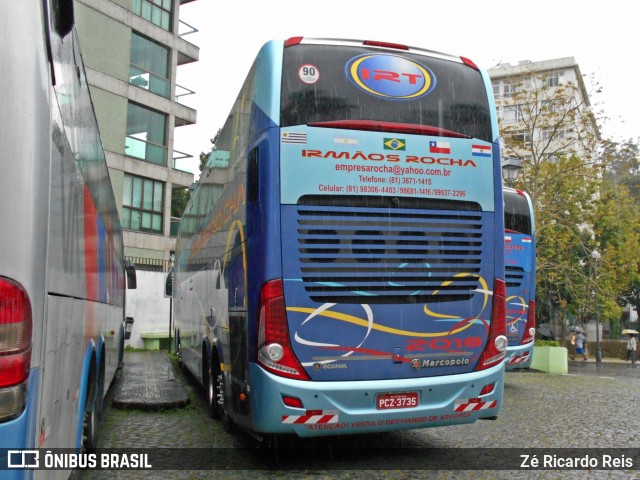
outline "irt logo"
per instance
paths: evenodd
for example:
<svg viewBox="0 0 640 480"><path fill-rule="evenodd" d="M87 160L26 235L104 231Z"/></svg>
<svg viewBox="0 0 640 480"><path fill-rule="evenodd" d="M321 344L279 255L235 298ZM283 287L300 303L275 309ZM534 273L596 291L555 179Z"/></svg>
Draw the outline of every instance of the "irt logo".
<svg viewBox="0 0 640 480"><path fill-rule="evenodd" d="M349 60L345 66L345 73L347 77L355 86L372 95L383 98L394 100L400 100L415 99L426 95L432 91L436 84L436 78L428 68L418 63L403 57L387 54L365 54Z"/></svg>

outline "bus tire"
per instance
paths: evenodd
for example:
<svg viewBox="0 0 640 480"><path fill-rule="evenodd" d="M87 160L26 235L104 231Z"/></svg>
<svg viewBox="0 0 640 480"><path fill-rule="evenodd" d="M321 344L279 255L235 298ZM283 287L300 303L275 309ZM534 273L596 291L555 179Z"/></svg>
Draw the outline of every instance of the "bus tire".
<svg viewBox="0 0 640 480"><path fill-rule="evenodd" d="M97 390L94 402L94 406L93 410L95 410L97 415L98 415L102 412L104 404L105 384L105 374L106 376L105 368L106 358L105 356L106 352L104 346L102 349L100 366L98 379Z"/></svg>
<svg viewBox="0 0 640 480"><path fill-rule="evenodd" d="M208 409L210 417L216 419L220 418L221 409L218 401L217 392L218 387L217 383L219 367L219 363L215 361L215 358L211 358L203 357L203 374L204 378L203 384L206 396Z"/></svg>
<svg viewBox="0 0 640 480"><path fill-rule="evenodd" d="M181 370L184 370L184 364L182 356L181 345L180 336L178 331L175 331L175 353L178 360L178 365Z"/></svg>
<svg viewBox="0 0 640 480"><path fill-rule="evenodd" d="M220 420L224 431L229 434L233 434L236 433L236 427L233 421L229 416L223 406L222 408L222 412Z"/></svg>
<svg viewBox="0 0 640 480"><path fill-rule="evenodd" d="M214 392L216 396L217 406L217 413L216 417L220 420L224 431L230 434L235 433L235 425L227 413L224 393L225 391L225 378L219 366L219 361L214 358L216 367L212 369L212 383L215 385ZM214 372L216 376L214 377Z"/></svg>
<svg viewBox="0 0 640 480"><path fill-rule="evenodd" d="M93 385L88 385L87 390L85 408L83 416L82 445L82 450L86 452L92 452L96 450L98 438L98 414L95 402L96 397L95 393L95 389Z"/></svg>
<svg viewBox="0 0 640 480"><path fill-rule="evenodd" d="M125 340L124 335L125 337L124 329L121 325L120 332L120 337L118 351L118 369L122 369L124 365L124 356Z"/></svg>
<svg viewBox="0 0 640 480"><path fill-rule="evenodd" d="M98 431L98 415L93 405L89 411L85 411L83 419L83 450L86 452L91 452L95 451L97 447Z"/></svg>

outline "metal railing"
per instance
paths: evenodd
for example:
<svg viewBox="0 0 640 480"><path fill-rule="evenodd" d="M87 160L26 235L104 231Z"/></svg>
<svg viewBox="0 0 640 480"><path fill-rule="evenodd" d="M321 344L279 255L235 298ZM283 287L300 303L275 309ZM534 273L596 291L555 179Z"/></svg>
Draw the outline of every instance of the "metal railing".
<svg viewBox="0 0 640 480"><path fill-rule="evenodd" d="M190 34L197 33L199 30L192 26L181 20L179 20L178 37L183 37ZM187 28L188 29L187 31L183 31L183 26Z"/></svg>
<svg viewBox="0 0 640 480"><path fill-rule="evenodd" d="M176 91L175 96L174 98L176 102L181 104L184 105L180 98L186 96L192 95L196 93L196 92L180 85L176 84Z"/></svg>
<svg viewBox="0 0 640 480"><path fill-rule="evenodd" d="M193 173L186 166L181 168L178 162L193 158L194 156L186 153L175 150L173 152L173 160L172 169L188 173Z"/></svg>
<svg viewBox="0 0 640 480"><path fill-rule="evenodd" d="M172 261L170 260L158 259L154 258L136 257L128 256L124 259L129 260L135 264L136 270L143 271L168 272L171 267Z"/></svg>

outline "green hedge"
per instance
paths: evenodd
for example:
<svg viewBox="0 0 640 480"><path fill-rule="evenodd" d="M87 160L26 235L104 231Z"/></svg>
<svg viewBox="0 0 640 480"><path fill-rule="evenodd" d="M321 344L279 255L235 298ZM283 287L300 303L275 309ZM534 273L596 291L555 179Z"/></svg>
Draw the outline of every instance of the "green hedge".
<svg viewBox="0 0 640 480"><path fill-rule="evenodd" d="M625 360L627 359L626 341L605 340L601 340L601 347L602 357L613 358L617 358ZM596 351L596 342L594 341L587 342L589 355L595 357ZM574 353L574 346L570 344L570 340L566 340L563 345L567 348L570 355Z"/></svg>

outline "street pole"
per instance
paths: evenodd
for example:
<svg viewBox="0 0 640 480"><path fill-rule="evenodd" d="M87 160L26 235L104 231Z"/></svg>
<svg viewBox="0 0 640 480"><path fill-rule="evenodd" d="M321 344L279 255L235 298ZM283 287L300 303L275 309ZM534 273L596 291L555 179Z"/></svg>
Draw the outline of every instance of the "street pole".
<svg viewBox="0 0 640 480"><path fill-rule="evenodd" d="M594 260L595 286L595 305L596 327L596 363L601 365L602 359L602 355L600 333L599 323L598 300L598 262L601 258L600 254L596 249L591 253Z"/></svg>

